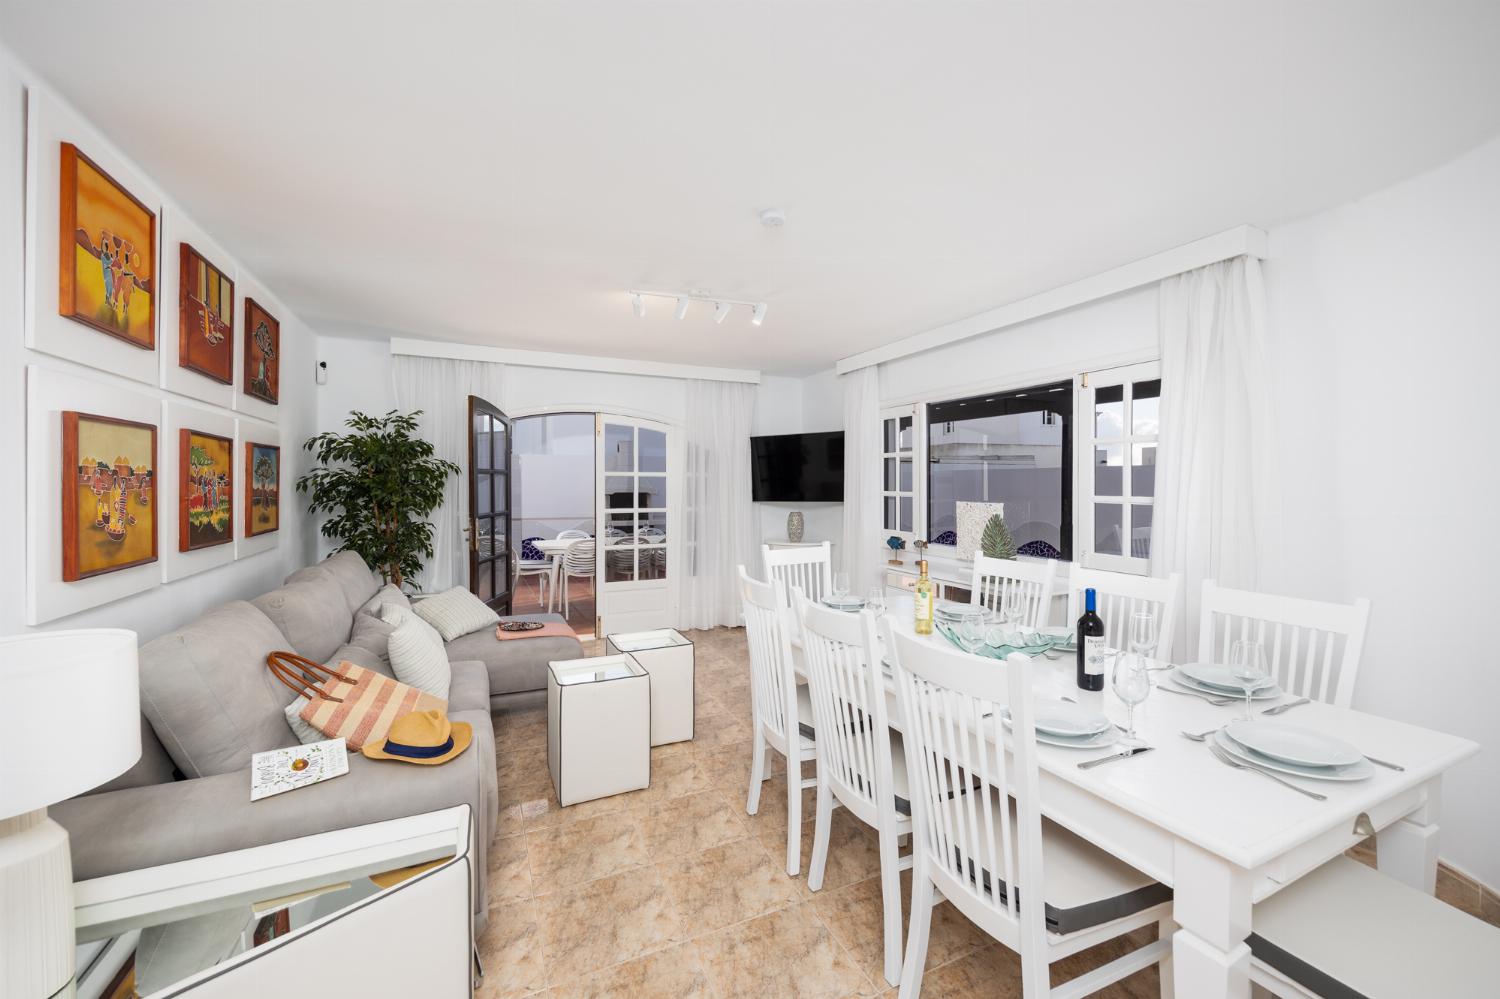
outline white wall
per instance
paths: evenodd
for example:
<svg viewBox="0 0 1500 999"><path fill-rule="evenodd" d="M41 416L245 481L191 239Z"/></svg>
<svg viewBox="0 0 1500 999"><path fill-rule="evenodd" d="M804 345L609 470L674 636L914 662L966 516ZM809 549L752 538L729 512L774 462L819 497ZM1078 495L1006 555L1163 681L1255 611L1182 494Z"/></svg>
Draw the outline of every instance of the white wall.
<svg viewBox="0 0 1500 999"><path fill-rule="evenodd" d="M11 474L0 501L0 635L24 632L26 516L26 367L32 363L161 398L175 398L168 392L24 348L25 71L0 49L0 231L0 459ZM290 312L282 310L280 400L277 412L283 460L281 525L276 548L46 624L44 628L121 627L135 630L144 641L180 625L213 606L231 599L252 597L280 585L286 574L314 559L314 527L302 512L292 485L308 465L299 445L317 426L313 382L313 331ZM158 334L158 350L175 337L176 307L163 307ZM175 487L165 483L156 495L164 502L175 501ZM158 276L174 263L164 251L158 263ZM192 405L233 416L231 412L194 401ZM159 432L159 450L167 446L164 429ZM177 539L161 537L161 550Z"/></svg>

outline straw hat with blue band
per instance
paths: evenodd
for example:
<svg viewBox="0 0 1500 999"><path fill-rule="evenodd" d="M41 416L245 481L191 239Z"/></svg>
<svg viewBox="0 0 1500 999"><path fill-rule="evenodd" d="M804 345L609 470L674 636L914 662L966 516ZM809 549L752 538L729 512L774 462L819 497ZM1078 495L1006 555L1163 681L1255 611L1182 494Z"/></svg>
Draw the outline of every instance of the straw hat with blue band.
<svg viewBox="0 0 1500 999"><path fill-rule="evenodd" d="M427 765L441 764L459 755L467 749L472 739L472 727L464 722L451 723L444 712L436 709L407 714L393 723L383 744L368 743L363 747L363 754L370 759L387 759Z"/></svg>

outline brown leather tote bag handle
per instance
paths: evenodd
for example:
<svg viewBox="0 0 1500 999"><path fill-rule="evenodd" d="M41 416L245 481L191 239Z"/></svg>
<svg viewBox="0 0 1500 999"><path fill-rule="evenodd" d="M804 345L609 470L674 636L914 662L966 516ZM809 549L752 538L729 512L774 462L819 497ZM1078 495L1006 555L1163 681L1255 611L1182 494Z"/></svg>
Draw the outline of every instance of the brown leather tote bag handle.
<svg viewBox="0 0 1500 999"><path fill-rule="evenodd" d="M295 653L286 651L274 651L266 656L266 662L271 674L300 696L310 699L316 698L341 703L342 699L331 695L322 690L316 683L334 679L353 684L356 679L338 673L326 666L315 662Z"/></svg>

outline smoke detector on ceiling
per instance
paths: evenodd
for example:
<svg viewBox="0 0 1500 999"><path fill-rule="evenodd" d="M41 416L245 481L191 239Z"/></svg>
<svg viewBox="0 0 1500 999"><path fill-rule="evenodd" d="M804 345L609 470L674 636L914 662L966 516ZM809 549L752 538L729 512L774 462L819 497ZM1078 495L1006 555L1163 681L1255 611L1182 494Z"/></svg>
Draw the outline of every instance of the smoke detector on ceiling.
<svg viewBox="0 0 1500 999"><path fill-rule="evenodd" d="M768 208L761 211L759 217L762 225L771 228L778 228L784 225L786 220L785 212L778 208Z"/></svg>

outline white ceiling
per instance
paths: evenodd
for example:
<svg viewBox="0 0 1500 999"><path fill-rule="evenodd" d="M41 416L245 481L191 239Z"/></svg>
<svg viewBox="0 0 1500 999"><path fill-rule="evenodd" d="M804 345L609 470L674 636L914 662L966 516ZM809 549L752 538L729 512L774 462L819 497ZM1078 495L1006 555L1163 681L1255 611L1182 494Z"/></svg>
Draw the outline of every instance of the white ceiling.
<svg viewBox="0 0 1500 999"><path fill-rule="evenodd" d="M389 332L491 344L798 372L1245 222L1263 226L1347 201L1444 161L1500 131L1500 4L1361 0L1222 2L878 2L871 0L483 3L377 0L208 0L172 5L0 0L0 39L102 128L291 307L326 333ZM741 312L715 327L703 307L679 324L663 302L637 321L624 292L630 288L695 289L770 303L765 326L752 329ZM756 214L772 204L787 211L784 229L764 230Z"/></svg>

